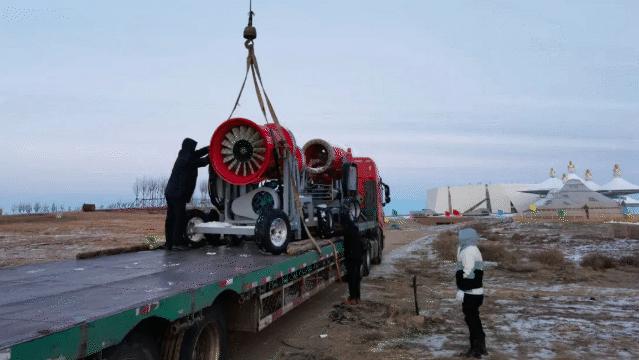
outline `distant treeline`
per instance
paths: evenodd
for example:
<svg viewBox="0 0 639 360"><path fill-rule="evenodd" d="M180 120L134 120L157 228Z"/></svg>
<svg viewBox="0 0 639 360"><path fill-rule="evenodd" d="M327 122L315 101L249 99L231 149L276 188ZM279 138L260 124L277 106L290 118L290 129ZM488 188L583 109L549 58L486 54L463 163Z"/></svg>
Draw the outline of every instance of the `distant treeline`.
<svg viewBox="0 0 639 360"><path fill-rule="evenodd" d="M164 191L169 178L163 177L156 178L148 177L141 177L136 179L132 187L134 197L134 201L119 201L111 203L105 206L104 204L97 206L97 209L121 209L144 208L160 208L166 206L166 201L164 197ZM38 202L33 203L29 202L21 202L11 206L11 214L18 214L26 215L35 214L45 214L58 213L68 211L80 211L81 207L64 206L63 204L54 202L50 203ZM207 205L211 203L208 194L208 181L202 180L198 186L199 196L195 193L190 204L195 205Z"/></svg>
<svg viewBox="0 0 639 360"><path fill-rule="evenodd" d="M33 203L25 202L22 202L12 205L11 210L12 214L41 214L56 213L68 211L76 211L80 209L80 207L74 208L70 206L66 207L62 204L57 204L54 202L50 203L37 202Z"/></svg>

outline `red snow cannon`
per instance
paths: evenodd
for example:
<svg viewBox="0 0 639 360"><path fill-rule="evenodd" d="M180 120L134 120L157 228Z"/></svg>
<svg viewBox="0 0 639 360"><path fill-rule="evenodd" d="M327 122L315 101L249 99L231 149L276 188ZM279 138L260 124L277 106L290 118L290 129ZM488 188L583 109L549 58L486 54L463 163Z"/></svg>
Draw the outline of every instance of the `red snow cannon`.
<svg viewBox="0 0 639 360"><path fill-rule="evenodd" d="M217 174L228 183L235 185L244 185L257 183L279 173L276 168L276 163L273 151L280 142L281 136L276 124L259 125L250 120L243 118L233 118L222 123L215 131L212 136L209 151L210 163ZM290 151L297 154L298 168L303 164L301 153L295 144L294 136L284 127L281 132Z"/></svg>
<svg viewBox="0 0 639 360"><path fill-rule="evenodd" d="M333 146L326 141L321 139L314 139L308 141L303 148L303 152L308 173L312 175L316 175L327 174L335 179L341 178L343 163L352 162L353 158L350 151L346 151L338 147Z"/></svg>

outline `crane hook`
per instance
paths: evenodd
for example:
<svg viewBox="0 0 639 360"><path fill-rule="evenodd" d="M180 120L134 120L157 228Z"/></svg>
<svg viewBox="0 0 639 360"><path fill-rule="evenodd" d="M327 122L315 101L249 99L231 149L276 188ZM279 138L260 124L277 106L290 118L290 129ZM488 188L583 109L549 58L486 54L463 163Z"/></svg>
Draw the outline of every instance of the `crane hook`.
<svg viewBox="0 0 639 360"><path fill-rule="evenodd" d="M244 29L243 33L243 37L247 40L247 43L252 41L257 37L256 28L252 25L254 12L252 10L252 0L250 0L249 15L248 24Z"/></svg>

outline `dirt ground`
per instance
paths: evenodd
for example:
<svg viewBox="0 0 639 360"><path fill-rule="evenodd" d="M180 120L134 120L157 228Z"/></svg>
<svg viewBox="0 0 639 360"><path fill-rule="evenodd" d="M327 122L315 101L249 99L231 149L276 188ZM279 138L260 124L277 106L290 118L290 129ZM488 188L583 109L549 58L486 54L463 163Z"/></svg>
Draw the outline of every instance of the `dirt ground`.
<svg viewBox="0 0 639 360"><path fill-rule="evenodd" d="M526 266L517 267L490 261L484 277L486 293L484 305L480 308L486 334L490 359L532 358L537 359L625 358L634 359L639 356L639 302L638 267L620 266L605 270L595 270L577 265L584 254L597 250L617 258L639 250L639 239L617 239L607 236L607 225L538 224L526 225L510 222L497 222L481 228L489 247L500 246L517 255L515 262L525 262ZM363 304L352 307L339 306L338 299L345 294L344 286L331 297L334 305L316 313L306 313L308 319L286 334L281 334L281 341L275 352L262 358L287 359L367 359L377 357L387 359L455 359L468 346L467 333L461 311L461 304L455 301L455 290L453 282L454 262L441 259L432 245L438 234L458 226L448 225L444 227L421 229L428 235L391 252L363 283ZM564 254L564 264L544 263L528 259L546 260L535 256L541 249L557 249ZM416 316L411 278L417 276L417 296L421 316ZM501 253L505 263L514 261Z"/></svg>
<svg viewBox="0 0 639 360"><path fill-rule="evenodd" d="M480 243L488 267L484 277L486 296L481 311L490 359L534 358L541 359L620 358L639 358L639 285L637 264L617 262L618 258L639 253L639 239L616 239L605 224L536 223L526 224L509 221L493 221L476 225L484 239ZM448 248L454 245L456 229L467 224L428 226L400 219L387 228L384 260L362 283L363 303L349 308L340 304L346 295L346 284L337 282L259 333L231 333L231 353L233 359L345 359L352 360L376 358L393 359L455 359L467 346L467 332L461 312L461 304L455 301L454 266ZM80 252L143 243L146 236L162 236L163 212L157 211L132 213L68 213L61 217L0 217L0 266L73 258ZM595 269L579 264L594 252L615 260L608 269ZM417 278L417 297L420 315L415 315L415 302L411 285L413 275Z"/></svg>
<svg viewBox="0 0 639 360"><path fill-rule="evenodd" d="M75 258L77 254L90 251L144 244L146 236L163 237L165 212L160 210L138 210L134 211L92 212L67 212L56 215L0 216L0 267Z"/></svg>

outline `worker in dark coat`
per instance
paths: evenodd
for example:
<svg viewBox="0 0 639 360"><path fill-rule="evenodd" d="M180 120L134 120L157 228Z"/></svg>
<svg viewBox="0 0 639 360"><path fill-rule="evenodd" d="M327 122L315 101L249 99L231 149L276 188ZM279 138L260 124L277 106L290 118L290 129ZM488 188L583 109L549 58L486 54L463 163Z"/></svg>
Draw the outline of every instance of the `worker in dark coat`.
<svg viewBox="0 0 639 360"><path fill-rule="evenodd" d="M198 167L203 167L209 164L208 152L209 146L196 150L197 141L189 138L185 138L182 143L182 147L178 154L165 190L165 196L167 203L167 214L165 225L166 248L170 250L176 245L182 245L185 221L186 204L190 201L196 186L198 171Z"/></svg>
<svg viewBox="0 0 639 360"><path fill-rule="evenodd" d="M347 215L342 215L342 221L344 241L344 255L347 274L346 275L348 283L349 292L349 296L345 303L345 304L352 305L359 304L360 300L361 267L363 262L364 248L364 242L356 223Z"/></svg>

